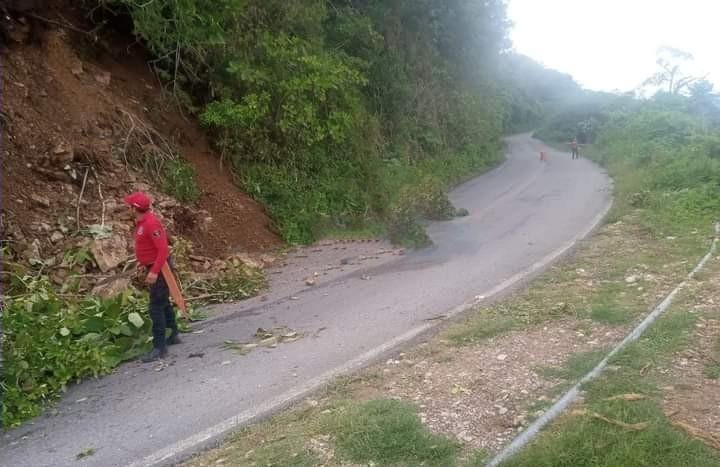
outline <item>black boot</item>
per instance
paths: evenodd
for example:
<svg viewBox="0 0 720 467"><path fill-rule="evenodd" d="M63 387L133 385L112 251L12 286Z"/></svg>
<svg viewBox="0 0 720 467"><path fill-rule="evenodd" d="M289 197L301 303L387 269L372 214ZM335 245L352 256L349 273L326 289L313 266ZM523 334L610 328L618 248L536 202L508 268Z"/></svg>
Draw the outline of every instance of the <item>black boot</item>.
<svg viewBox="0 0 720 467"><path fill-rule="evenodd" d="M164 347L162 348L153 348L153 350L147 354L142 358L142 363L148 363L156 361L165 358L167 355L167 351Z"/></svg>
<svg viewBox="0 0 720 467"><path fill-rule="evenodd" d="M166 339L166 345L175 345L183 343L179 337L179 332L177 329L173 329L170 336Z"/></svg>

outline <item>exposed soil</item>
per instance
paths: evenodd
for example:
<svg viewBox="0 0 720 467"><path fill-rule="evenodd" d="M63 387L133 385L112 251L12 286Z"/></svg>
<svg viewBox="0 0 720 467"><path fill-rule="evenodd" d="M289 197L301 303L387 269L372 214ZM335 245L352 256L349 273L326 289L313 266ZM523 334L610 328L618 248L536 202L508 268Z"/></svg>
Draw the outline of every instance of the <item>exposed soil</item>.
<svg viewBox="0 0 720 467"><path fill-rule="evenodd" d="M696 303L690 312L700 314L696 323L696 331L688 348L678 353L668 367L659 369L666 383L662 388L664 410L673 425L716 449L720 449L720 414L717 409L720 405L720 380L707 374L707 368L717 368L720 364L720 320L714 318L717 312L717 294L720 290L720 276L716 274L703 283L694 284L693 294Z"/></svg>
<svg viewBox="0 0 720 467"><path fill-rule="evenodd" d="M194 119L181 114L175 101L164 92L150 70L139 46L131 46L126 38L107 35L96 47L83 35L55 25L45 25L39 42L11 42L1 51L3 96L2 219L3 237L18 254L37 238L43 258L61 252L75 245L76 209L84 178L86 182L80 206L79 227L125 220L120 198L135 189L150 192L160 213L165 217L170 231L192 240L198 253L216 257L242 251L257 252L276 247L281 243L262 207L236 188L227 166L223 167ZM146 145L157 141L138 141L136 125L146 129L171 147L195 168L201 197L193 206L182 206L159 192L160 183L129 167L123 157L130 146L140 147L144 157ZM73 9L72 2L52 2L62 6L62 17L55 8L40 12L45 16L84 28L82 13Z"/></svg>
<svg viewBox="0 0 720 467"><path fill-rule="evenodd" d="M415 351L385 363L381 387L373 387L364 397L388 397L401 399L418 405L421 419L432 431L459 439L470 447L496 451L514 437L536 414L530 413L528 408L538 397L557 385L558 381L548 379L541 374L542 368L563 366L571 355L605 347L619 340L625 331L623 327L610 327L587 321L569 320L493 338L479 346L455 347L438 342ZM586 330L591 326L593 330L592 335Z"/></svg>

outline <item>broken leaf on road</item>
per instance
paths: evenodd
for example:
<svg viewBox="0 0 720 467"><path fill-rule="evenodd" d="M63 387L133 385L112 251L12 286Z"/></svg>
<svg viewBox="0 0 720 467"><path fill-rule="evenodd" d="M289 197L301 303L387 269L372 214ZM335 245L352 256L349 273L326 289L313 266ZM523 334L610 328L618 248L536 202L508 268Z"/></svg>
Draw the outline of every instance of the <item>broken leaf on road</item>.
<svg viewBox="0 0 720 467"><path fill-rule="evenodd" d="M286 327L279 327L268 330L259 327L253 336L253 341L247 342L226 340L222 346L226 349L238 351L242 356L248 353L253 349L258 347L275 348L280 344L294 342L304 336L299 332Z"/></svg>

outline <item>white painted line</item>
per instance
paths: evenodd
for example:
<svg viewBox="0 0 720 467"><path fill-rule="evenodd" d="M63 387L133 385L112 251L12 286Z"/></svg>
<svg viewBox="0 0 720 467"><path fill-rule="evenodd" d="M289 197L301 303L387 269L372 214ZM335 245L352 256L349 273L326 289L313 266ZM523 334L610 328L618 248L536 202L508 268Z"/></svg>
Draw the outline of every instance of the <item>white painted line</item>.
<svg viewBox="0 0 720 467"><path fill-rule="evenodd" d="M418 326L336 368L328 371L299 385L279 396L266 401L257 406L239 413L192 436L172 444L128 465L127 467L153 467L179 461L183 456L187 456L205 443L219 438L272 412L304 397L319 389L333 379L361 368L382 355L428 331L439 324L430 322ZM514 275L490 290L481 294L482 300L474 299L466 302L445 313L449 317L455 316L492 297L538 272L572 248L577 242L591 233L605 217L611 206L610 201L599 214L594 218L589 226L560 248L547 255L524 271Z"/></svg>
<svg viewBox="0 0 720 467"><path fill-rule="evenodd" d="M563 412L566 408L574 402L580 393L581 386L600 375L607 365L611 358L624 348L627 344L636 340L642 335L653 322L667 310L680 290L700 271L715 253L720 236L720 224L715 224L715 237L708 252L688 275L686 279L682 282L636 327L617 345L610 352L603 360L557 401L540 417L515 438L511 443L487 463L485 467L496 467L511 457L523 448L538 435L541 429Z"/></svg>

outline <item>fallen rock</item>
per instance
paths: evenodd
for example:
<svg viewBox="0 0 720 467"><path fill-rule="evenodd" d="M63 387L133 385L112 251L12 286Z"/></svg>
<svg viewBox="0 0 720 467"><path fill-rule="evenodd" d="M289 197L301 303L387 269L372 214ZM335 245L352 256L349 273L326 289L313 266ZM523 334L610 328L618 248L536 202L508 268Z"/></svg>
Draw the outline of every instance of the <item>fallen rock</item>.
<svg viewBox="0 0 720 467"><path fill-rule="evenodd" d="M127 260L128 241L123 236L117 235L106 238L93 240L90 245L90 249L100 270L105 273L115 268Z"/></svg>
<svg viewBox="0 0 720 467"><path fill-rule="evenodd" d="M32 194L31 197L32 202L40 207L49 208L51 204L49 199L47 197L37 194Z"/></svg>
<svg viewBox="0 0 720 467"><path fill-rule="evenodd" d="M168 198L163 200L158 203L158 206L163 209L168 209L173 208L178 206L178 202L172 198Z"/></svg>
<svg viewBox="0 0 720 467"><path fill-rule="evenodd" d="M249 255L245 254L240 254L233 257L233 262L235 262L235 259L239 260L240 262L249 267L258 269L262 268L262 264L259 262L250 257Z"/></svg>
<svg viewBox="0 0 720 467"><path fill-rule="evenodd" d="M74 182L74 178L69 174L61 170L54 170L43 168L44 167L33 166L32 169L37 172L45 176L48 180L58 181L66 183L70 183Z"/></svg>
<svg viewBox="0 0 720 467"><path fill-rule="evenodd" d="M34 239L27 247L22 253L22 257L31 263L36 262L41 262L42 260L40 249L40 242L38 239Z"/></svg>
<svg viewBox="0 0 720 467"><path fill-rule="evenodd" d="M633 284L637 282L639 279L640 278L636 275L632 275L627 277L626 276L625 282L629 284Z"/></svg>
<svg viewBox="0 0 720 467"><path fill-rule="evenodd" d="M120 277L109 282L95 286L92 290L92 295L96 295L105 298L111 298L118 295L128 289L130 285L131 279L127 277Z"/></svg>
<svg viewBox="0 0 720 467"><path fill-rule="evenodd" d="M76 60L71 66L70 72L71 70L72 74L78 77L83 74L84 70L82 61Z"/></svg>
<svg viewBox="0 0 720 467"><path fill-rule="evenodd" d="M109 86L111 81L111 73L109 72L101 72L95 75L95 81L104 86Z"/></svg>
<svg viewBox="0 0 720 467"><path fill-rule="evenodd" d="M73 150L72 146L68 143L63 141L63 142L58 143L53 150L53 154L56 155L60 155L69 153L73 152Z"/></svg>
<svg viewBox="0 0 720 467"><path fill-rule="evenodd" d="M58 268L51 273L50 278L56 285L64 285L67 280L69 276L69 270L62 268Z"/></svg>

